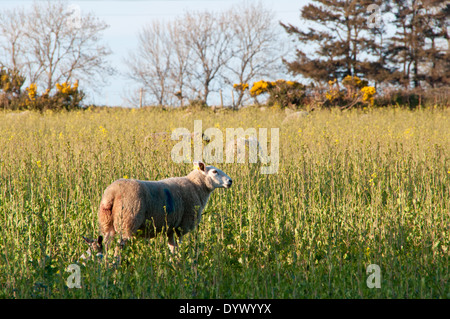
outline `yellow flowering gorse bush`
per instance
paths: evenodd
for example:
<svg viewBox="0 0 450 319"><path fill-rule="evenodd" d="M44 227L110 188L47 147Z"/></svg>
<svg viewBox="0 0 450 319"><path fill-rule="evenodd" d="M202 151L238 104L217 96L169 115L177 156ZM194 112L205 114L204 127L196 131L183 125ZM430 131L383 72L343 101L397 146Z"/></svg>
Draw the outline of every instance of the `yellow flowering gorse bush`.
<svg viewBox="0 0 450 319"><path fill-rule="evenodd" d="M374 105L374 95L376 94L376 90L373 86L368 86L368 82L359 78L360 77L347 75L342 81L342 85L346 88L342 91L336 79L328 81L329 88L327 92L325 92L325 98L326 104L338 105L342 108L348 108L360 103L372 106Z"/></svg>
<svg viewBox="0 0 450 319"><path fill-rule="evenodd" d="M262 80L254 83L250 91L251 96L255 98L261 94L268 93L269 95L267 102L268 105L273 106L277 106L282 108L287 107L296 108L303 104L303 102L305 95L305 87L301 83L294 81L280 79L276 81L266 81Z"/></svg>
<svg viewBox="0 0 450 319"><path fill-rule="evenodd" d="M37 89L37 85L35 83L31 83L29 87L26 88L27 94L28 92L28 97L30 101L35 101L36 99Z"/></svg>
<svg viewBox="0 0 450 319"><path fill-rule="evenodd" d="M247 83L241 83L237 84L234 84L233 87L235 90L244 92L244 91L248 90L249 86L249 84Z"/></svg>
<svg viewBox="0 0 450 319"><path fill-rule="evenodd" d="M25 81L25 77L19 74L19 72L8 68L4 68L4 67L0 65L0 90L7 94L12 95L10 94L15 94L16 96L20 94L20 89L24 83Z"/></svg>
<svg viewBox="0 0 450 319"><path fill-rule="evenodd" d="M71 86L70 82L63 82L62 84L56 83L56 87L59 93L69 95L74 94L77 92L78 88L78 81L79 80L75 81L73 85Z"/></svg>
<svg viewBox="0 0 450 319"><path fill-rule="evenodd" d="M254 83L251 89L250 90L250 94L253 96L257 96L267 92L270 87L272 87L274 82L269 82L262 80L259 81Z"/></svg>
<svg viewBox="0 0 450 319"><path fill-rule="evenodd" d="M51 90L47 89L40 95L38 94L37 85L36 83L31 83L25 90L27 94L25 101L20 104L23 107L30 109L44 110L49 109L55 110L64 108L68 110L80 107L80 102L84 97L84 93L78 89L78 81L76 81L72 84L67 81L62 83L55 83L56 92L52 95L50 94Z"/></svg>
<svg viewBox="0 0 450 319"><path fill-rule="evenodd" d="M361 91L363 94L363 101L368 102L371 104L369 105L374 105L374 95L376 94L376 90L374 87L370 86L366 86L362 88Z"/></svg>

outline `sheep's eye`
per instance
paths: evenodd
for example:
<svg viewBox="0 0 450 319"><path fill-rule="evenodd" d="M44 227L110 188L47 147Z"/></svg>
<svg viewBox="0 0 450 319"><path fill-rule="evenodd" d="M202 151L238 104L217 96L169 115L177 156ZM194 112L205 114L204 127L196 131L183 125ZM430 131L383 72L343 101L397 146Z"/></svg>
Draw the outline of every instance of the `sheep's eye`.
<svg viewBox="0 0 450 319"><path fill-rule="evenodd" d="M211 170L212 174L217 174L217 170L212 170L212 172Z"/></svg>

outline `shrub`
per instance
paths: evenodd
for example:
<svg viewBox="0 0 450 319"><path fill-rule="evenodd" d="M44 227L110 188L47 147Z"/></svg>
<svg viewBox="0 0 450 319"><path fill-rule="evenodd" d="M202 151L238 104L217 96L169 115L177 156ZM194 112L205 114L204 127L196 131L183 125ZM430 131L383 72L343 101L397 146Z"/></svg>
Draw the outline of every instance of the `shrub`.
<svg viewBox="0 0 450 319"><path fill-rule="evenodd" d="M249 88L249 84L247 83L240 83L238 84L234 84L233 87L236 91L240 92L244 92Z"/></svg>
<svg viewBox="0 0 450 319"><path fill-rule="evenodd" d="M207 103L203 99L199 98L195 99L191 99L189 100L189 104L187 105L187 109L190 110L194 111L195 110L200 110L204 109L208 107Z"/></svg>
<svg viewBox="0 0 450 319"><path fill-rule="evenodd" d="M342 109L348 109L357 106L374 106L374 95L376 94L376 90L373 86L368 86L368 82L365 80L361 80L360 77L347 75L341 82L345 89L341 89L336 79L328 82L329 88L325 93L323 105L328 107L332 106L336 106Z"/></svg>
<svg viewBox="0 0 450 319"><path fill-rule="evenodd" d="M412 109L419 107L446 107L450 106L450 87L441 87L439 88L429 88L425 90L420 88L411 90L389 88L385 90L384 94L376 99L376 104L380 106L388 106L392 105L397 106L403 106Z"/></svg>
<svg viewBox="0 0 450 319"><path fill-rule="evenodd" d="M14 70L0 66L0 108L7 109L5 108L13 109L17 108L18 100L21 95L21 88L25 81L25 77L20 74L17 70Z"/></svg>
<svg viewBox="0 0 450 319"><path fill-rule="evenodd" d="M268 92L269 88L273 85L274 82L269 82L262 80L261 81L255 82L250 90L250 92L251 96L255 97L267 92Z"/></svg>
<svg viewBox="0 0 450 319"><path fill-rule="evenodd" d="M68 110L79 108L82 106L80 104L85 95L82 91L78 90L78 80L71 86L70 82L64 82L61 84L57 83L56 85L57 91L52 98L56 104L56 108L64 108Z"/></svg>
<svg viewBox="0 0 450 319"><path fill-rule="evenodd" d="M255 82L250 90L250 94L254 97L257 102L256 97L267 92L269 95L267 102L268 106L277 106L281 108L297 108L304 103L305 96L305 86L300 83L295 81L291 81L279 80L272 82L261 80L262 81Z"/></svg>
<svg viewBox="0 0 450 319"><path fill-rule="evenodd" d="M0 72L0 89L5 93L10 93L16 95L20 95L20 91L23 84L25 80L25 77L21 75L18 71L4 68L5 67L1 67Z"/></svg>
<svg viewBox="0 0 450 319"><path fill-rule="evenodd" d="M0 101L0 107L14 110L19 109L24 109L44 111L45 110L71 110L81 108L81 103L86 94L78 89L78 81L75 81L72 85L70 82L56 83L56 92L52 95L50 95L50 90L47 89L43 94L39 95L38 92L36 83L31 83L25 90L25 92L21 92L19 88L23 85L23 81L19 87L15 89L15 95L8 94L11 85L2 85L3 97ZM2 78L6 79L6 76L2 76Z"/></svg>

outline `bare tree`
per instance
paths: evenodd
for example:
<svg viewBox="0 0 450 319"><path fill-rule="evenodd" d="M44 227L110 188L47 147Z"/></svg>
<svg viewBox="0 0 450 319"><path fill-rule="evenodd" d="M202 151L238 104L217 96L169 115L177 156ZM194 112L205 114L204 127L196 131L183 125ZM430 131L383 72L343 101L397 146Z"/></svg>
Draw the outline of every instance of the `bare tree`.
<svg viewBox="0 0 450 319"><path fill-rule="evenodd" d="M171 70L172 52L172 44L168 35L167 26L155 20L154 22L144 27L139 34L138 45L138 49L134 52L130 52L126 62L129 69L128 76L132 79L144 85L145 91L149 93L152 97L152 101L155 101L159 105L169 104L171 97L167 94L171 91L169 78Z"/></svg>
<svg viewBox="0 0 450 319"><path fill-rule="evenodd" d="M1 48L0 57L0 64L6 66L15 71L21 70L23 66L23 56L25 51L23 45L25 29L25 16L23 8L16 8L11 10L5 10L0 13L0 50Z"/></svg>
<svg viewBox="0 0 450 319"><path fill-rule="evenodd" d="M190 81L188 72L192 55L192 48L188 45L187 36L184 28L176 21L174 22L168 23L167 27L172 45L173 55L171 72L170 73L170 78L173 83L174 91L174 95L180 100L180 106L183 106L183 102L189 95L187 85Z"/></svg>
<svg viewBox="0 0 450 319"><path fill-rule="evenodd" d="M217 91L225 86L230 86L237 81L241 83L247 83L259 77L272 75L277 66L281 65L281 56L285 53L280 48L279 37L282 29L273 22L273 14L259 4L255 5L245 4L221 13L215 13L207 11L197 12L188 12L176 19L168 22L161 23L156 22L142 29L139 35L139 44L137 49L129 54L126 60L129 69L128 76L143 85L158 104L170 104L174 97L178 98L182 106L185 99L196 100L207 103L211 92ZM237 105L241 105L244 95L241 91L237 100Z"/></svg>
<svg viewBox="0 0 450 319"><path fill-rule="evenodd" d="M238 83L239 84L247 84L251 81L263 77L270 77L281 63L282 56L286 53L280 46L281 29L274 22L274 13L266 8L260 3L244 3L231 9L226 13L233 32L233 60L227 65L230 75L227 80L228 84ZM238 90L238 95L234 107L239 107L243 101L245 90Z"/></svg>
<svg viewBox="0 0 450 319"><path fill-rule="evenodd" d="M105 79L105 74L112 74L112 69L107 64L105 58L110 54L110 50L104 45L100 43L101 34L108 26L91 14L81 14L81 12L73 12L67 2L59 1L53 1L41 2L35 1L28 10L17 10L3 12L1 16L0 29L2 37L9 39L4 44L4 51L8 51L12 66L20 69L30 82L37 83L41 88L52 90L56 83L78 79L90 84L94 87Z"/></svg>
<svg viewBox="0 0 450 319"><path fill-rule="evenodd" d="M218 80L222 70L231 58L230 42L231 43L230 31L223 19L209 12L202 12L198 13L187 13L183 16L173 21L167 22L155 22L143 28L139 34L139 42L138 47L135 51L130 53L126 60L129 69L128 76L143 85L157 103L161 105L171 103L174 98L178 98L182 104L184 99L199 99L206 102L210 93L213 89L214 81Z"/></svg>
<svg viewBox="0 0 450 319"><path fill-rule="evenodd" d="M216 14L206 11L204 12L186 13L183 18L182 22L184 26L187 44L192 51L192 55L191 64L189 65L188 72L191 77L192 90L196 92L199 98L206 104L210 93L214 89L213 85L220 80L223 75L222 71L232 58L233 51L231 49L232 39L232 30L224 13Z"/></svg>

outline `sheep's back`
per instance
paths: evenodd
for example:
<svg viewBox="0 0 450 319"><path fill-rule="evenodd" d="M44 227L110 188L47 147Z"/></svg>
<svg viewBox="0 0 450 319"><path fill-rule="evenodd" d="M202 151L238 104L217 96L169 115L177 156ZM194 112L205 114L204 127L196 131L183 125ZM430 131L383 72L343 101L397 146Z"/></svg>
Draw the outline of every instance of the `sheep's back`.
<svg viewBox="0 0 450 319"><path fill-rule="evenodd" d="M164 228L176 228L182 226L188 231L194 227L199 221L199 217L197 214L199 208L203 209L204 205L193 183L185 177L176 177L158 181L145 181L130 179L119 179L109 186L105 192L101 203L114 202L113 213L115 221L120 220L121 225L114 228L129 229L133 233L139 229L143 230L146 237L154 237L155 231L159 232ZM192 225L185 225L186 219L192 220Z"/></svg>
<svg viewBox="0 0 450 319"><path fill-rule="evenodd" d="M158 203L158 207L165 205L169 227L175 228L182 227L184 231L189 231L194 228L199 221L199 213L204 207L204 199L203 202L197 186L185 177L176 177L154 182L143 182L149 189L152 196L152 200L156 203ZM170 202L173 201L173 212L170 211ZM186 220L193 221L186 224Z"/></svg>

